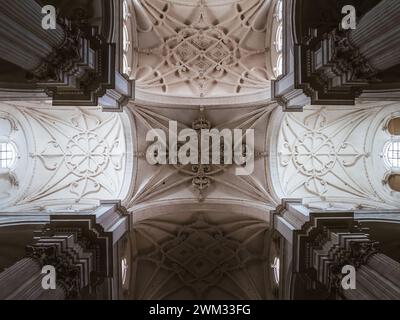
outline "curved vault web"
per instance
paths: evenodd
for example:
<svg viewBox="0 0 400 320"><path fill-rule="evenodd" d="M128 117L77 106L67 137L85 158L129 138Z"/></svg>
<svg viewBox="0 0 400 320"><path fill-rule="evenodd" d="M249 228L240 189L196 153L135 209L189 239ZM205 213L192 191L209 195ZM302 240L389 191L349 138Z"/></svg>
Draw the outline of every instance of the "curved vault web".
<svg viewBox="0 0 400 320"><path fill-rule="evenodd" d="M53 109L48 103L32 102L0 103L0 119L13 124L10 128L9 138L15 149L6 148L3 155L11 155L13 150L19 153L8 171L0 170L1 185L11 184L4 197L3 187L0 191L0 210L17 211L71 211L88 209L98 206L101 200L113 200L124 199L130 184L132 168L128 157L132 157L132 145L129 120L126 113L107 113L96 107L69 107ZM9 160L3 160L7 166Z"/></svg>
<svg viewBox="0 0 400 320"><path fill-rule="evenodd" d="M133 299L166 299L235 299L267 299L272 298L269 294L270 280L268 250L268 224L239 215L232 215L228 213L199 213L191 215L171 214L161 218L144 221L136 224L131 234L130 261L131 266L129 279L136 280L126 284L125 298Z"/></svg>
<svg viewBox="0 0 400 320"><path fill-rule="evenodd" d="M131 48L125 52L125 59L130 76L136 79L137 100L147 102L166 102L165 97L171 97L170 102L180 98L190 105L200 100L206 104L215 103L218 99L225 98L225 102L241 96L248 102L270 99L270 80L276 76L271 63L271 30L274 17L274 1L257 0L239 1L183 1L135 0L126 2L127 8L131 13L125 24L130 33Z"/></svg>

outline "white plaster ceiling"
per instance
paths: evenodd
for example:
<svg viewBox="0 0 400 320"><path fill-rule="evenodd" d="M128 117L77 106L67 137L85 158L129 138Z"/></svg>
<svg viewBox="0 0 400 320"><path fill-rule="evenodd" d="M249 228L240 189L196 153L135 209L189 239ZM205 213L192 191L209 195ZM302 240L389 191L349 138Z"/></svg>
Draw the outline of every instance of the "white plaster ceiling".
<svg viewBox="0 0 400 320"><path fill-rule="evenodd" d="M235 98L246 97L247 102L267 100L270 96L270 82L273 72L267 63L270 44L268 29L273 1L267 0L242 0L212 1L202 0L190 1L132 0L130 6L135 18L133 37L134 47L131 76L136 79L137 100L148 102L164 102L194 104L212 104L222 98Z"/></svg>
<svg viewBox="0 0 400 320"><path fill-rule="evenodd" d="M99 107L74 107L52 108L50 104L43 102L5 102L0 104L0 114L2 118L11 120L14 125L13 133L9 137L11 142L15 144L18 157L15 164L9 171L15 179L0 180L0 208L4 210L21 212L26 211L71 211L89 209L98 206L101 200L114 200L124 198L128 192L132 174L132 145L129 119L125 113L104 113ZM2 198L1 193L7 192L7 196Z"/></svg>
<svg viewBox="0 0 400 320"><path fill-rule="evenodd" d="M134 163L136 175L133 179L133 187L131 195L124 201L124 205L133 212L151 203L177 204L190 203L197 204L200 209L203 203L223 203L245 205L261 208L266 212L275 209L279 201L272 195L268 186L269 174L267 168L267 147L265 143L270 114L277 107L275 103L267 105L235 107L206 107L201 115L200 107L189 107L171 106L167 108L163 107L132 105L128 108L132 114L136 146L136 158ZM253 173L248 176L239 176L235 174L236 165L214 166L210 172L205 174L206 186L202 191L192 182L201 175L192 166L156 165L149 164L145 156L147 149L152 143L145 140L147 132L151 129L162 129L168 135L169 121L177 121L179 129L192 127L192 123L202 115L211 123L211 128L224 129L255 129L255 164Z"/></svg>
<svg viewBox="0 0 400 320"><path fill-rule="evenodd" d="M398 114L400 106L396 103L378 102L371 103L361 103L354 106L332 106L326 107L316 106L308 107L301 113L290 113L284 114L276 112L272 121L274 125L270 127L270 138L268 142L271 146L270 168L272 180L271 185L279 198L298 198L303 199L304 203L314 208L331 210L384 209L395 209L400 207L400 194L390 189L385 182L385 178L393 169L385 165L384 156L384 146L392 138L386 128L386 124L393 114Z"/></svg>

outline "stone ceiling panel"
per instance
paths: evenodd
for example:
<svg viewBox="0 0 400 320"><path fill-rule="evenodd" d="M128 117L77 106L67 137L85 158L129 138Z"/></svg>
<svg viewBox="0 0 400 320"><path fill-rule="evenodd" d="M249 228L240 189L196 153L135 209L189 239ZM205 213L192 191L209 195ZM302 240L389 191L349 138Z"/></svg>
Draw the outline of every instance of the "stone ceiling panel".
<svg viewBox="0 0 400 320"><path fill-rule="evenodd" d="M266 168L266 161L267 155L265 143L270 114L276 107L275 103L264 106L252 106L238 108L220 107L194 107L189 108L177 106L168 108L133 105L129 107L134 122L137 142L137 149L135 162L137 167L132 197L126 201L126 206L130 212L148 203L179 201L195 203L213 202L251 203L263 206L266 211L274 209L277 203L267 187L268 175ZM248 129L255 129L254 170L248 175L237 175L235 171L238 167L236 163L213 165L199 165L150 164L146 156L152 143L145 140L150 129L159 129L163 131L168 139L168 131L171 121L176 121L179 130L193 128L199 123L207 123L211 129L218 129L221 133L223 129L239 129L243 132ZM225 120L228 113L230 115L229 120Z"/></svg>
<svg viewBox="0 0 400 320"><path fill-rule="evenodd" d="M270 160L271 167L272 185L279 198L299 198L312 208L332 210L395 209L399 207L399 195L388 187L385 179L392 169L385 165L384 154L385 144L392 138L386 128L386 124L391 115L398 113L398 103L379 102L358 104L352 108L340 106L321 107L317 106L306 107L303 113L290 113L284 114L277 112L274 123L279 127L270 132L270 141L272 148ZM280 133L276 141L276 133Z"/></svg>
<svg viewBox="0 0 400 320"><path fill-rule="evenodd" d="M6 139L15 145L17 158L14 165L7 172L12 179L8 179L11 186L7 196L2 198L4 192L3 187L7 185L1 179L0 198L0 208L4 210L21 212L26 211L76 211L90 209L99 205L100 201L122 199L126 197L131 183L132 169L132 142L129 119L126 113L106 113L97 107L66 107L52 108L47 102L10 102L0 104L0 119L11 119L13 124L12 132Z"/></svg>
<svg viewBox="0 0 400 320"><path fill-rule="evenodd" d="M272 72L267 67L268 48L271 42L267 38L267 27L271 4L270 0L222 1L174 1L152 0L133 0L136 22L135 64L131 74L136 80L137 100L165 102L162 97L187 98L186 102L191 100L206 99L230 98L247 96L247 102L265 100L270 97L269 89Z"/></svg>
<svg viewBox="0 0 400 320"><path fill-rule="evenodd" d="M209 300L215 299L254 300L271 299L268 246L269 234L269 227L267 223L256 219L250 219L246 216L221 213L173 214L156 219L147 220L135 225L131 233L130 266L130 283L126 284L125 298L140 300L158 299L162 300L185 299Z"/></svg>

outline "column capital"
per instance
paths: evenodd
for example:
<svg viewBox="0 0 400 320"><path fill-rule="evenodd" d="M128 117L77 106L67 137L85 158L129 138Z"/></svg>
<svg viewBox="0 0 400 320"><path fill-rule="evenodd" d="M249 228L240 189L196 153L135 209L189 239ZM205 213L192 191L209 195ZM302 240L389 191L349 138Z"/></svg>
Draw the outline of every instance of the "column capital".
<svg viewBox="0 0 400 320"><path fill-rule="evenodd" d="M304 274L312 282L317 282L323 285L334 295L339 294L342 290L341 281L343 277L342 270L344 266L349 265L353 266L356 270L366 265L371 257L379 252L379 243L371 240L366 230L362 228L358 221L354 220L354 212L310 212L310 220L299 230L294 231L293 242L293 273Z"/></svg>
<svg viewBox="0 0 400 320"><path fill-rule="evenodd" d="M95 257L95 253L88 251L79 243L74 238L73 234L59 235L53 236L41 236L39 240L33 245L27 247L27 257L34 259L41 267L48 266L54 266L56 273L57 285L59 285L64 289L66 299L73 299L78 297L81 290L89 284Z"/></svg>
<svg viewBox="0 0 400 320"><path fill-rule="evenodd" d="M400 85L395 81L400 65L400 39L398 35L400 28L398 21L400 17L400 3L390 0L382 0L377 4L372 2L364 5L354 5L359 19L355 30L340 30L339 26L343 17L341 13L342 5L336 1L330 0L315 0L311 4L306 1L298 0L285 0L284 27L285 42L284 49L285 73L272 84L272 96L288 111L296 111L307 104L320 105L354 105L357 99L381 100L383 96L387 100L399 99L398 89ZM321 15L326 20L321 24Z"/></svg>
<svg viewBox="0 0 400 320"><path fill-rule="evenodd" d="M4 60L27 72L27 77L18 76L18 85L6 81L3 85L15 91L6 90L7 94L18 99L27 89L33 92L39 89L53 99L53 105L64 106L78 105L83 106L101 106L107 111L122 111L122 107L135 98L134 81L124 74L122 59L123 45L122 27L123 15L123 2L119 0L112 0L96 3L92 11L97 13L95 17L85 13L84 10L91 11L91 9L82 7L78 4L72 4L68 9L64 8L58 12L58 22L56 30L44 30L41 25L43 17L41 13L42 7L34 0L21 0L11 3L4 4L4 10L0 14L0 43L0 54ZM75 19L66 13L73 10L79 10L81 18Z"/></svg>

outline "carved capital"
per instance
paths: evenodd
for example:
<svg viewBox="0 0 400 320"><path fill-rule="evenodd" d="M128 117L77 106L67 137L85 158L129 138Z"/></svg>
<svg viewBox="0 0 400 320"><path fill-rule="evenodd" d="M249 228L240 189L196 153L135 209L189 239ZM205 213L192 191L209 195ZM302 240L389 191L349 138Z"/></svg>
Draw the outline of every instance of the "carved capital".
<svg viewBox="0 0 400 320"><path fill-rule="evenodd" d="M58 82L63 81L63 74L73 67L74 62L81 60L81 56L82 40L83 40L81 31L66 20L59 20L59 24L63 29L65 37L63 43L58 48L54 48L53 52L43 61L41 65L28 76L34 81L43 82Z"/></svg>
<svg viewBox="0 0 400 320"><path fill-rule="evenodd" d="M336 67L343 73L349 74L348 78L353 81L360 80L367 81L365 80L370 78L377 74L377 71L373 68L365 57L360 53L359 49L352 44L349 39L349 31L334 30L327 36L332 38L333 61Z"/></svg>
<svg viewBox="0 0 400 320"><path fill-rule="evenodd" d="M349 265L357 269L367 264L372 256L379 252L378 243L371 240L361 227L358 222L354 220L354 214L350 212L326 212L322 213L310 213L310 219L294 237L294 260L296 272L303 274L326 288L332 295L341 294L342 290L341 282L343 278L342 270L344 266Z"/></svg>
<svg viewBox="0 0 400 320"><path fill-rule="evenodd" d="M334 255L332 263L329 268L329 280L328 287L332 290L339 293L342 289L341 282L343 277L342 270L345 265L350 265L358 269L363 265L367 264L369 258L373 255L379 252L379 243L370 241L363 242L351 241L348 249L344 248L338 248L338 253Z"/></svg>
<svg viewBox="0 0 400 320"><path fill-rule="evenodd" d="M63 287L66 295L66 299L73 299L77 297L82 286L80 275L80 271L78 266L73 264L71 260L67 257L65 253L63 254L57 252L57 246L53 245L49 246L37 244L39 245L28 246L26 250L27 250L27 256L31 258L36 260L42 266L50 265L54 267L56 271L57 283Z"/></svg>

